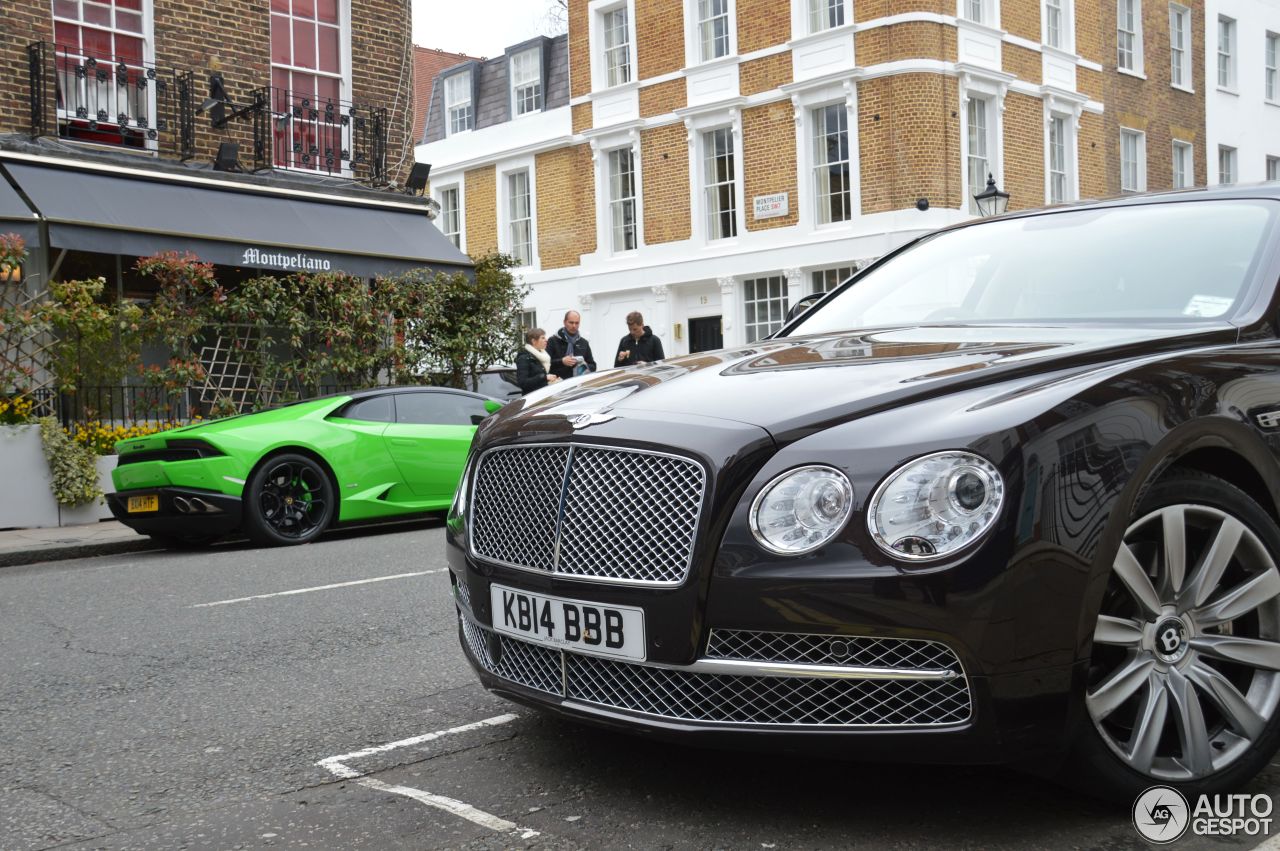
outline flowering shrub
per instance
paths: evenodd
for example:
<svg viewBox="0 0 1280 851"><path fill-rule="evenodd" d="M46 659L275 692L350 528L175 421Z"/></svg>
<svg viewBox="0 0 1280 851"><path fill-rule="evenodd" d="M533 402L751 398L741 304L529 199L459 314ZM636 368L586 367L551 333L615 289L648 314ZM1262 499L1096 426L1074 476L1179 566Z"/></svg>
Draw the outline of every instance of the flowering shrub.
<svg viewBox="0 0 1280 851"><path fill-rule="evenodd" d="M76 444L85 448L95 455L108 455L115 454L115 443L120 440L151 435L186 425L185 423L173 422L138 423L131 426L110 425L99 422L76 423L71 429L66 429L67 434Z"/></svg>
<svg viewBox="0 0 1280 851"><path fill-rule="evenodd" d="M19 395L12 397L0 397L0 424L9 425L16 425L25 424L31 421L30 415L34 405L33 400L26 396Z"/></svg>
<svg viewBox="0 0 1280 851"><path fill-rule="evenodd" d="M83 447L72 442L53 417L44 417L39 420L43 449L51 474L53 495L60 504L66 506L83 505L103 496L98 484L98 475L93 455Z"/></svg>

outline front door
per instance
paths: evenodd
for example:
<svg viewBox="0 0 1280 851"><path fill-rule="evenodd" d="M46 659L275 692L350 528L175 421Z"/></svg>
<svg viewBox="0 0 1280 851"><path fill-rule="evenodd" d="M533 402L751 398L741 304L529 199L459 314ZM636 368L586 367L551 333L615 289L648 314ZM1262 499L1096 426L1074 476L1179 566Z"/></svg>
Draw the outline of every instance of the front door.
<svg viewBox="0 0 1280 851"><path fill-rule="evenodd" d="M722 316L712 316L708 317L690 318L689 325L690 353L712 350L723 348L722 323Z"/></svg>

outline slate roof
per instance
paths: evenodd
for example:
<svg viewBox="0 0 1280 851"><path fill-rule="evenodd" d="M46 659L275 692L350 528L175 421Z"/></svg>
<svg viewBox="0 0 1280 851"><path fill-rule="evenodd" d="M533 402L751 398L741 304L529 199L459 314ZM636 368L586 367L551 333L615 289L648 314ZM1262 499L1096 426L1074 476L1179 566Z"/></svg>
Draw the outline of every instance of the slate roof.
<svg viewBox="0 0 1280 851"><path fill-rule="evenodd" d="M414 116L413 139L415 144L422 140L432 88L436 78L440 71L463 62L479 58L460 53L453 53L437 49L424 48L414 45Z"/></svg>
<svg viewBox="0 0 1280 851"><path fill-rule="evenodd" d="M473 96L475 122L474 130L509 122L512 117L508 72L510 54L542 44L544 77L543 82L544 110L567 106L569 99L568 35L553 37L538 37L509 47L502 55L486 60L468 60L443 70L436 76L426 114L426 127L421 141L428 143L445 139L444 92L444 78L469 67L476 76L472 83L477 94Z"/></svg>

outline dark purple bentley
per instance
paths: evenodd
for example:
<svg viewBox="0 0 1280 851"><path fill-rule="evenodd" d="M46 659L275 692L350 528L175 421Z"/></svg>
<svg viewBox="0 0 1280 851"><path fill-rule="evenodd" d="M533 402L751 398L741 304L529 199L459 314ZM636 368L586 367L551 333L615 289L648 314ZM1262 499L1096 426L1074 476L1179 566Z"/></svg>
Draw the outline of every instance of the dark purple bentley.
<svg viewBox="0 0 1280 851"><path fill-rule="evenodd" d="M798 749L917 761L1024 762L1054 766L1098 792L1124 796L1159 782L1193 793L1235 789L1266 765L1280 741L1280 339L1280 189L1273 186L1178 193L1025 213L953 227L914 241L862 271L761 344L591 375L514 401L480 427L448 522L448 551L464 649L486 687L506 697L580 720L697 744Z"/></svg>

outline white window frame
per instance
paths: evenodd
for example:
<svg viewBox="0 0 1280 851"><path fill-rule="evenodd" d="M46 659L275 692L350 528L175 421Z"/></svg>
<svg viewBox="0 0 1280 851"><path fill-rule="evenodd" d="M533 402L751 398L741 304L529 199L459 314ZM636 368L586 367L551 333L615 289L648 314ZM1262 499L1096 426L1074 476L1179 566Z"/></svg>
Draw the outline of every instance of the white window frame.
<svg viewBox="0 0 1280 851"><path fill-rule="evenodd" d="M461 250L465 252L465 211L464 182L460 180L456 182L432 186L432 196L440 205L440 212L436 220L437 227L446 237L450 237L451 231L446 229L448 207L446 203L447 194L452 193L457 207L455 213L457 232L457 238L454 244Z"/></svg>
<svg viewBox="0 0 1280 851"><path fill-rule="evenodd" d="M708 62L734 55L736 51L731 33L736 23L730 0L693 0L693 7L695 15L695 38L698 48L699 62ZM716 32L715 22L724 21L724 31L722 35ZM724 48L721 53L721 42Z"/></svg>
<svg viewBox="0 0 1280 851"><path fill-rule="evenodd" d="M1182 140L1175 139L1172 143L1172 188L1176 189L1193 187L1195 183L1194 164L1194 147L1192 143ZM1179 180L1179 171L1183 172L1181 182Z"/></svg>
<svg viewBox="0 0 1280 851"><path fill-rule="evenodd" d="M509 58L508 70L511 104L511 115L513 119L542 111L544 104L545 88L543 78L543 63L542 48L538 45L512 53ZM517 78L518 65L528 57L532 57L533 77ZM525 108L531 99L533 105ZM533 89L530 97L527 89Z"/></svg>
<svg viewBox="0 0 1280 851"><path fill-rule="evenodd" d="M339 70L336 74L282 63L269 62L269 74L278 69L292 72L296 71L338 81L338 102L350 102L354 99L352 39L352 0L338 0L338 6ZM316 169L310 167L276 163L275 168L306 173L316 173ZM353 132L350 127L344 127L341 134L342 144L350 149ZM288 17L292 23L293 17L269 10L269 17ZM341 169L342 176L350 177L353 173L349 165ZM318 23L316 27L333 25ZM270 38L270 20L267 34ZM293 38L291 23L291 43Z"/></svg>
<svg viewBox="0 0 1280 851"><path fill-rule="evenodd" d="M991 81L967 75L961 78L960 104L961 134L962 189L965 205L963 209L974 215L979 214L973 196L985 188L988 173L992 176L998 185L1003 185L1003 101L1007 88L1007 83ZM970 134L970 103L974 100L985 101L985 153L986 165L980 186L973 186Z"/></svg>
<svg viewBox="0 0 1280 851"><path fill-rule="evenodd" d="M744 340L749 344L757 341L785 325L789 298L789 282L786 274L780 273L764 274L743 279L741 287L742 316ZM771 319L748 321L746 315L747 307L761 305L768 306L775 302L780 302L780 320ZM756 291L762 282L768 288L764 298L748 298L748 289ZM772 295L774 283L778 284L778 296ZM756 334L753 340L752 333Z"/></svg>
<svg viewBox="0 0 1280 851"><path fill-rule="evenodd" d="M817 105L808 109L808 141L810 148L809 180L814 202L815 225L819 227L835 225L845 225L853 220L857 212L853 187L853 172L857 164L852 146L851 120L846 103L842 100L837 102ZM819 116L832 108L843 120L844 126L843 130L847 160L819 161L819 155L825 146L818 144ZM843 193L831 193L829 184L825 193L821 185L822 172L832 165L841 163L846 167L845 187ZM844 194L844 217L837 219L831 216L831 201L839 194ZM825 133L824 138L832 134Z"/></svg>
<svg viewBox="0 0 1280 851"><path fill-rule="evenodd" d="M473 76L474 68L443 77L445 118L445 133L446 137L474 130L476 121ZM466 109L466 126L455 128L454 110ZM456 88L460 88L467 94L465 99L453 100Z"/></svg>
<svg viewBox="0 0 1280 851"><path fill-rule="evenodd" d="M797 224L803 230L846 228L861 217L860 174L857 117L857 88L849 82L826 82L792 93L792 105L795 112L795 137L797 174L801 176L797 183ZM815 110L842 103L845 110L850 159L849 173L850 218L844 221L825 224L820 222L815 173L817 166L814 148Z"/></svg>
<svg viewBox="0 0 1280 851"><path fill-rule="evenodd" d="M1117 38L1117 70L1123 73L1128 73L1140 76L1144 75L1144 63L1142 9L1141 0L1117 0L1116 24ZM1127 49L1124 43L1126 35L1130 37L1131 42Z"/></svg>
<svg viewBox="0 0 1280 851"><path fill-rule="evenodd" d="M734 171L736 218L736 228L739 239L746 231L747 223L744 192L745 178L742 139L741 112L737 109L728 109L726 118L726 110L716 110L687 117L684 122L689 146L689 177L691 240L694 245L713 246L733 246L737 238L709 239L707 225L708 214L704 181L704 132L727 127L731 128L735 146Z"/></svg>
<svg viewBox="0 0 1280 851"><path fill-rule="evenodd" d="M511 204L510 177L518 173L526 172L528 176L530 247L530 263L516 268L529 269L540 269L537 205L537 181L534 157L525 155L500 164L496 170L498 218L498 229L499 251L515 257L512 233L513 222Z"/></svg>
<svg viewBox="0 0 1280 851"><path fill-rule="evenodd" d="M626 144L603 151L603 160L605 195L607 244L612 254L630 253L641 247L641 232L639 180L639 153L636 145ZM625 152L630 157L631 196L615 197L614 165L620 155ZM631 210L633 234L631 247L619 246L617 215L619 210L625 209L629 202Z"/></svg>
<svg viewBox="0 0 1280 851"><path fill-rule="evenodd" d="M1268 30L1265 34L1264 45L1264 99L1269 103L1280 103L1280 49L1280 34Z"/></svg>
<svg viewBox="0 0 1280 851"><path fill-rule="evenodd" d="M154 0L142 0L141 9L137 12L141 17L141 31L133 31L118 27L90 23L59 16L56 12L56 6L50 5L53 11L51 21L67 23L85 29L106 31L142 40L141 62L144 67L155 67ZM84 89L93 84L88 74L85 79L75 80L73 71L59 72L64 77L60 82L64 90L59 101L58 118L64 120L77 120L75 102L72 96L73 92L86 105L91 101ZM146 106L142 109L154 129L157 114L156 87L150 84ZM157 151L162 141L147 139L141 149ZM70 53L70 45L64 45L68 50L68 58L79 55L82 61L85 55ZM113 82L108 82L106 91L114 93L116 88ZM115 127L115 115L111 114L108 123ZM106 101L116 101L113 96L108 95ZM137 119L140 115L130 115L131 119ZM171 128L170 133L176 133L176 128ZM349 16L346 29L349 33ZM76 4L83 8L83 2ZM134 10L120 10L130 13ZM88 118L96 120L96 115Z"/></svg>
<svg viewBox="0 0 1280 851"><path fill-rule="evenodd" d="M1218 89L1233 93L1237 91L1238 78L1237 67L1238 41L1238 28L1236 20L1224 15L1219 15L1218 19L1216 64L1215 69Z"/></svg>
<svg viewBox="0 0 1280 851"><path fill-rule="evenodd" d="M957 0L956 11L956 16L958 20L980 25L999 30L1000 24L1000 0Z"/></svg>
<svg viewBox="0 0 1280 851"><path fill-rule="evenodd" d="M727 31L728 53L719 57L704 57L702 49L700 7L700 0L684 0L683 4L686 60L686 68L713 62L727 61L738 55L737 34L737 0L724 0L727 4Z"/></svg>
<svg viewBox="0 0 1280 851"><path fill-rule="evenodd" d="M1121 127L1120 132L1120 185L1122 193L1140 193L1146 191L1147 183L1146 132L1131 128ZM1134 142L1133 180L1131 185L1126 185L1126 167L1125 144L1127 138L1132 138Z"/></svg>
<svg viewBox="0 0 1280 851"><path fill-rule="evenodd" d="M1191 61L1192 37L1192 19L1190 9L1177 3L1169 3L1170 31L1170 83L1172 87L1193 93L1193 73Z"/></svg>
<svg viewBox="0 0 1280 851"><path fill-rule="evenodd" d="M849 0L802 0L802 12L804 25L800 32L807 34L815 34L844 26L852 22L852 11ZM833 14L841 19L833 24L831 18Z"/></svg>
<svg viewBox="0 0 1280 851"><path fill-rule="evenodd" d="M704 238L708 243L732 240L740 236L744 229L744 216L742 206L742 189L740 180L742 155L740 149L739 136L734 125L724 125L705 129L698 133L698 147L699 195L701 199L702 213L701 220ZM724 214L723 209L713 213L713 205L710 200L713 192L719 194L718 188L729 185L734 206L731 220L734 231L729 234L713 235L712 219L713 215L718 218ZM713 155L709 149L714 137L727 139L730 145L729 155L732 159L733 174L726 180L712 182L708 171Z"/></svg>
<svg viewBox="0 0 1280 851"><path fill-rule="evenodd" d="M1232 185L1239 182L1239 161L1238 148L1219 144L1218 149L1218 185Z"/></svg>
<svg viewBox="0 0 1280 851"><path fill-rule="evenodd" d="M846 266L826 267L810 271L810 285L809 294L819 294L828 292L836 288L862 268L863 264L856 261Z"/></svg>
<svg viewBox="0 0 1280 851"><path fill-rule="evenodd" d="M1267 155L1265 165L1265 179L1268 181L1275 181L1280 180L1280 156L1273 156Z"/></svg>
<svg viewBox="0 0 1280 851"><path fill-rule="evenodd" d="M620 87L637 85L637 60L635 0L588 0L591 87L593 92L603 91ZM627 19L626 64L626 79L611 78L607 55L608 51L619 49L625 45L608 46L606 22L608 15L618 11L624 11Z"/></svg>
<svg viewBox="0 0 1280 851"><path fill-rule="evenodd" d="M1042 43L1049 47L1069 53L1074 53L1075 48L1074 35L1074 0L1042 0L1041 12L1042 32ZM1055 7L1058 13L1058 31L1056 40L1052 38L1053 34L1050 27L1051 13Z"/></svg>
<svg viewBox="0 0 1280 851"><path fill-rule="evenodd" d="M1046 126L1046 203L1055 204L1075 200L1073 190L1074 156L1074 146L1072 142L1072 116L1056 112L1050 112ZM1059 130L1055 140L1055 127Z"/></svg>

